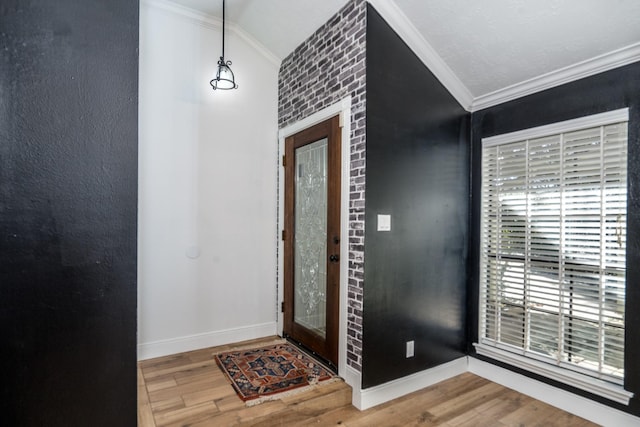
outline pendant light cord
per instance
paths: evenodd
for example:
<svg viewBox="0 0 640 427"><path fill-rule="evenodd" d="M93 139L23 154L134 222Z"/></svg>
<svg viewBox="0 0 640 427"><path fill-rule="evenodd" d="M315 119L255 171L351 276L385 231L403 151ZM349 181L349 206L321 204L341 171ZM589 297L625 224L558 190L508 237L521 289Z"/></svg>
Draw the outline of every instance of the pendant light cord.
<svg viewBox="0 0 640 427"><path fill-rule="evenodd" d="M224 59L225 39L225 0L223 0L223 5L222 9L223 9L222 13L223 17L222 34L222 59Z"/></svg>
<svg viewBox="0 0 640 427"><path fill-rule="evenodd" d="M225 44L226 10L226 1L222 0L222 54L217 64L217 70L213 79L209 82L213 89L214 90L220 89L221 90L237 89L238 87L235 81L235 77L230 66L232 65L231 61L225 61Z"/></svg>

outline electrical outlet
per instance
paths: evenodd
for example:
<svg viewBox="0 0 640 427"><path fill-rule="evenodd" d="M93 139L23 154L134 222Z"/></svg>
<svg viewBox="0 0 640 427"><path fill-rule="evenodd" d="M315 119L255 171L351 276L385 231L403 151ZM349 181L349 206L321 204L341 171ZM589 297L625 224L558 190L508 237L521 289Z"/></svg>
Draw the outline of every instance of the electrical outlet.
<svg viewBox="0 0 640 427"><path fill-rule="evenodd" d="M406 358L409 358L414 357L414 342L413 340L411 341L407 341L406 344Z"/></svg>

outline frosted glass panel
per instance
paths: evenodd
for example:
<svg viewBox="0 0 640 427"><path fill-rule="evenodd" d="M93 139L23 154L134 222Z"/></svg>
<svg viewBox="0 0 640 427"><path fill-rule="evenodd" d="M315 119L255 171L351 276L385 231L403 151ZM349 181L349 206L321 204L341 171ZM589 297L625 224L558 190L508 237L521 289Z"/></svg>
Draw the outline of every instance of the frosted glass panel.
<svg viewBox="0 0 640 427"><path fill-rule="evenodd" d="M326 334L326 275L327 249L326 245L327 235L327 139L325 138L295 150L295 200L294 287L295 291L294 306L294 321L325 338Z"/></svg>

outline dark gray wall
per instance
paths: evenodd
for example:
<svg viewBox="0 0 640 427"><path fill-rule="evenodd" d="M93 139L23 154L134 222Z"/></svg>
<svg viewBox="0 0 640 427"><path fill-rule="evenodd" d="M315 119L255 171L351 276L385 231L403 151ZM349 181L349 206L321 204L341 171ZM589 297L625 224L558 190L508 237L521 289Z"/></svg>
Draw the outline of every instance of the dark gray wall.
<svg viewBox="0 0 640 427"><path fill-rule="evenodd" d="M0 4L0 322L2 377L0 384L1 424L9 426L136 426L136 273L138 1L132 0L3 0Z"/></svg>
<svg viewBox="0 0 640 427"><path fill-rule="evenodd" d="M393 31L370 5L367 20L367 100L366 123L367 142L366 161L365 270L363 320L363 387L367 388L447 362L464 355L466 344L466 267L469 179L469 115ZM391 215L391 232L376 232L378 213ZM415 358L405 358L405 341L415 340Z"/></svg>
<svg viewBox="0 0 640 427"><path fill-rule="evenodd" d="M469 261L470 270L469 317L468 323L470 327L469 353L475 353L471 343L478 341L479 240L481 163L481 138L627 107L629 111L628 199L626 324L625 351L625 388L638 396L640 390L640 336L640 231L640 62L625 67L600 74L474 113L472 117L472 230ZM609 402L602 398L590 396L586 393L499 363L491 362L540 380L611 405L640 416L640 398L635 396L629 407ZM488 361L492 360L475 356Z"/></svg>

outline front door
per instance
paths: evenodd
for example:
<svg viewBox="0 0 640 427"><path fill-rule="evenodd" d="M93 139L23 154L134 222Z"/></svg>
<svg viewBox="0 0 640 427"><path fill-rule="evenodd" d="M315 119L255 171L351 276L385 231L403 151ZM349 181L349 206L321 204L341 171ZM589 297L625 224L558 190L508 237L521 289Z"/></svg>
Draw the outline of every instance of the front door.
<svg viewBox="0 0 640 427"><path fill-rule="evenodd" d="M337 367L338 355L338 334L340 267L340 158L341 148L339 120L337 116L287 138L285 142L285 216L284 269L284 331L285 335L307 347Z"/></svg>

